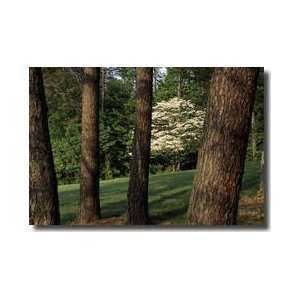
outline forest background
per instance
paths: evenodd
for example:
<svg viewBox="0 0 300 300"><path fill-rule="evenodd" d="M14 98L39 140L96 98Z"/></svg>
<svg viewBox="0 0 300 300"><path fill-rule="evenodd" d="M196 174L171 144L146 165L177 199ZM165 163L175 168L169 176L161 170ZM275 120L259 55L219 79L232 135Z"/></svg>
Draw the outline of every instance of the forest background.
<svg viewBox="0 0 300 300"><path fill-rule="evenodd" d="M208 91L212 68L199 68L155 67L154 71L153 90L153 104L154 108L153 127L163 136L169 136L168 140L162 138L156 135L152 135L152 144L156 143L159 147L152 147L150 166L150 173L155 174L165 171L174 171L195 169L198 148L200 141L189 138L184 141L184 148L174 151L175 146L184 134L196 131L199 137L199 131L196 125L190 126L182 132L182 127L200 111L205 113L208 97ZM100 176L102 180L128 176L134 125L135 83L135 68L123 67L102 68L103 75L100 84L101 95L100 116ZM81 73L80 68L43 68L45 91L48 104L48 118L57 179L59 184L78 183L80 172L80 144L81 122ZM247 160L261 160L264 147L264 72L262 67L258 81L254 111L252 117L251 130L247 155ZM183 114L183 110L177 104L176 97L192 103L192 109L189 114ZM162 114L169 124L174 124L173 128L166 128L160 121ZM160 108L159 103L169 103L167 107ZM154 113L159 110L161 116L156 119ZM168 141L172 147L167 148ZM169 114L172 109L174 114Z"/></svg>

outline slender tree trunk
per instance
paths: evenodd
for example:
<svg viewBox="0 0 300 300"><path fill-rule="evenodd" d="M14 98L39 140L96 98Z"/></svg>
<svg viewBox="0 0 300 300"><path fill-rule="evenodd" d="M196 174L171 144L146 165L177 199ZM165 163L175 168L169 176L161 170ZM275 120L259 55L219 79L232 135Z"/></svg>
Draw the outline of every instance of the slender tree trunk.
<svg viewBox="0 0 300 300"><path fill-rule="evenodd" d="M252 112L254 104L258 68L216 68L213 75L210 90L207 119L207 124L204 139L198 155L197 170L191 195L188 213L188 223L193 224L221 225L230 224L236 224L240 189L241 187L248 138Z"/></svg>
<svg viewBox="0 0 300 300"><path fill-rule="evenodd" d="M179 172L180 170L180 159L179 157L177 163L176 168L176 172Z"/></svg>
<svg viewBox="0 0 300 300"><path fill-rule="evenodd" d="M264 192L264 184L265 170L264 155L264 151L262 151L261 154L261 180L260 187L263 192Z"/></svg>
<svg viewBox="0 0 300 300"><path fill-rule="evenodd" d="M58 225L60 221L57 186L57 183L51 146L48 126L47 107L44 90L42 72L41 68L29 68L29 125L29 174L30 172L29 181L29 223L32 225Z"/></svg>
<svg viewBox="0 0 300 300"><path fill-rule="evenodd" d="M181 98L182 94L182 70L181 68L177 68L177 97L180 98Z"/></svg>
<svg viewBox="0 0 300 300"><path fill-rule="evenodd" d="M153 86L154 85L153 89L154 93L154 97L156 95L157 87L157 78L158 68L153 68L153 78L154 82Z"/></svg>
<svg viewBox="0 0 300 300"><path fill-rule="evenodd" d="M255 160L256 158L256 143L257 145L256 136L256 126L255 113L253 110L252 114L251 123L251 134L252 150L252 159Z"/></svg>
<svg viewBox="0 0 300 300"><path fill-rule="evenodd" d="M88 67L84 69L84 80L82 90L82 116L81 151L80 199L80 223L85 224L92 223L100 217L99 188L99 75L100 73L99 68L92 68Z"/></svg>
<svg viewBox="0 0 300 300"><path fill-rule="evenodd" d="M104 103L105 97L106 81L106 69L105 67L101 67L100 70L100 97L101 109L101 113L105 112L104 111Z"/></svg>
<svg viewBox="0 0 300 300"><path fill-rule="evenodd" d="M137 89L136 114L135 128L133 146L133 155L131 163L130 175L128 193L128 223L131 224L141 225L148 224L149 221L148 216L148 187L149 167L150 151L151 129L152 107L152 90L153 68L137 68L136 74L137 78Z"/></svg>
<svg viewBox="0 0 300 300"><path fill-rule="evenodd" d="M175 161L172 165L172 172L176 172L176 164Z"/></svg>
<svg viewBox="0 0 300 300"><path fill-rule="evenodd" d="M180 170L180 155L178 152L176 155L175 153L175 158L173 171L175 172L179 172Z"/></svg>

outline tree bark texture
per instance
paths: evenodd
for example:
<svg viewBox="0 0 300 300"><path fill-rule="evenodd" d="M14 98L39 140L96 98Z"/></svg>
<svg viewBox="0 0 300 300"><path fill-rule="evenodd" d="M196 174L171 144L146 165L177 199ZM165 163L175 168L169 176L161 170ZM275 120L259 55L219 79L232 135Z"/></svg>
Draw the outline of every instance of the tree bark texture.
<svg viewBox="0 0 300 300"><path fill-rule="evenodd" d="M49 133L48 124L47 107L44 89L42 72L41 68L34 67L29 69L29 155L29 221L30 225L58 225L60 221L58 197L57 187L57 183L52 152Z"/></svg>
<svg viewBox="0 0 300 300"><path fill-rule="evenodd" d="M148 189L149 167L150 152L151 132L152 106L152 94L153 68L137 68L136 74L137 80L137 97L135 115L136 113L135 127L130 174L128 193L128 223L134 225L144 225L149 223L148 212Z"/></svg>
<svg viewBox="0 0 300 300"><path fill-rule="evenodd" d="M191 195L187 220L189 224L222 225L236 224L240 189L242 181L243 172L252 113L254 105L258 68L215 68L211 83L205 132L203 142L198 154L197 170Z"/></svg>
<svg viewBox="0 0 300 300"><path fill-rule="evenodd" d="M100 217L99 186L99 77L100 73L99 68L94 68L86 67L84 70L84 76L82 90L82 106L81 157L81 161L80 166L81 170L80 179L80 224L86 224L92 223Z"/></svg>

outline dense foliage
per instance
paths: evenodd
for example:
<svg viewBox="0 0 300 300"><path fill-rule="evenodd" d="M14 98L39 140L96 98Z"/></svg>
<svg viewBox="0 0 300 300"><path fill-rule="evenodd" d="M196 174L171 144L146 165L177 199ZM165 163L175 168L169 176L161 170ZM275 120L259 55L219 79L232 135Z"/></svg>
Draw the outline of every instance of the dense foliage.
<svg viewBox="0 0 300 300"><path fill-rule="evenodd" d="M174 125L194 118L196 112L203 112L206 106L209 89L209 84L213 68L175 68L154 68L154 85L153 141L156 146L152 152L150 168L151 173L156 173L163 170L188 169L195 168L196 162L198 141L187 142L181 139L180 155L175 151L166 151L159 139L167 139L166 128L159 129L162 125L162 119L156 115L159 107L170 106L165 110L168 123ZM43 68L45 88L48 106L49 124L53 152L57 176L59 183L79 182L80 166L81 101L81 90L80 73L75 73L81 68ZM135 91L135 68L106 68L104 99L100 114L100 173L103 180L128 175L134 123ZM263 149L264 137L264 91L263 70L259 78L255 107L257 155L256 159L260 159L260 154ZM191 111L185 109L177 110L178 117L172 116L172 112L176 112L176 104L172 102L180 93L180 99L188 99L188 105ZM198 126L184 127L181 123L180 130L172 136L182 136L182 130L186 132L188 138ZM250 145L247 157L252 159Z"/></svg>

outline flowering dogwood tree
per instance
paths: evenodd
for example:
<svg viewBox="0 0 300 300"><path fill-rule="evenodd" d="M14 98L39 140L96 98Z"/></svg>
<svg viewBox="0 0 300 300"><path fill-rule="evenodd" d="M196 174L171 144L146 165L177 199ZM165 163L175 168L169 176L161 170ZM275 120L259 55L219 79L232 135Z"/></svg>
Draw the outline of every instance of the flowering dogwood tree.
<svg viewBox="0 0 300 300"><path fill-rule="evenodd" d="M200 137L201 137L203 128L205 114L205 110L197 110L191 101L175 97L169 100L160 102L153 108L152 121L152 136L151 149L153 154L163 154L172 155L174 158L174 169L178 170L180 166L180 154L184 151L189 151L198 146Z"/></svg>

